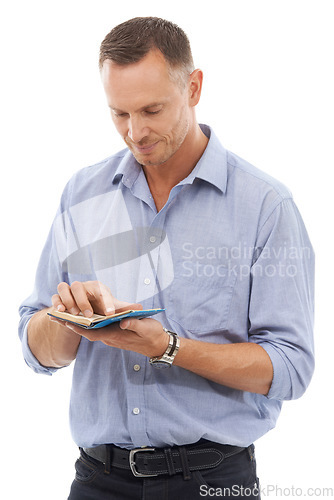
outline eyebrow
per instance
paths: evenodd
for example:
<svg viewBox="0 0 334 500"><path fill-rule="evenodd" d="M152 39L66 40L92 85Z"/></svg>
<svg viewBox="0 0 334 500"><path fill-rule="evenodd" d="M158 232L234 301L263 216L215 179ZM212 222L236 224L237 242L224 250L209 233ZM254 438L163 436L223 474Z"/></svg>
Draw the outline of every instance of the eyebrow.
<svg viewBox="0 0 334 500"><path fill-rule="evenodd" d="M156 102L143 106L143 107L138 109L137 111L143 111L150 108L158 106L162 106L166 103L162 102ZM113 111L119 113L126 113L126 111L120 109L112 106L113 105L109 105L109 108Z"/></svg>

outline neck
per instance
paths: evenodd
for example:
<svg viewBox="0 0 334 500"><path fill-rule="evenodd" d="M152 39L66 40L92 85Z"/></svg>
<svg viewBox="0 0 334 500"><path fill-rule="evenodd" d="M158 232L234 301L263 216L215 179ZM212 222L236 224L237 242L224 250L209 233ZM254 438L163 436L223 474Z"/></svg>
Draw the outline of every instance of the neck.
<svg viewBox="0 0 334 500"><path fill-rule="evenodd" d="M166 197L166 202L172 188L189 175L203 154L208 143L208 139L197 124L194 131L189 132L183 143L179 149L169 160L162 164L158 165L153 165L143 166L143 168L149 187L154 198L158 196Z"/></svg>

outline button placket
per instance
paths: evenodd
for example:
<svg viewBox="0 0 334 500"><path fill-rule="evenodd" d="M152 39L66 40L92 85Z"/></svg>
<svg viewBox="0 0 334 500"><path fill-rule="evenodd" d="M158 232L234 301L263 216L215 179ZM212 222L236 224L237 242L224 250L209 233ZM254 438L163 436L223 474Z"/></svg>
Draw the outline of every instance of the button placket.
<svg viewBox="0 0 334 500"><path fill-rule="evenodd" d="M159 245L157 245L158 237L154 234L148 232L146 239L146 255L141 258L140 265L140 281L143 285L142 290L138 290L137 302L140 302L154 296L156 292L156 282L157 270L159 255Z"/></svg>
<svg viewBox="0 0 334 500"><path fill-rule="evenodd" d="M125 394L128 419L128 429L133 443L135 447L148 442L148 438L146 430L147 423L146 416L146 409L145 405L147 394L146 396L147 387L144 382L145 381L146 367L146 357L130 351L126 351L125 360L126 358L126 366L128 386Z"/></svg>

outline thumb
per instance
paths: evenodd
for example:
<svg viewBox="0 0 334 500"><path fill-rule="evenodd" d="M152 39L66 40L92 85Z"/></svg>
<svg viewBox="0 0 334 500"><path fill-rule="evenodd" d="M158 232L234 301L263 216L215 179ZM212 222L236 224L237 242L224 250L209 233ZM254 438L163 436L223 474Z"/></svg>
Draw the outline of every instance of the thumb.
<svg viewBox="0 0 334 500"><path fill-rule="evenodd" d="M126 330L137 331L139 330L140 322L143 320L135 319L127 319L127 318L120 321L119 325L122 330Z"/></svg>

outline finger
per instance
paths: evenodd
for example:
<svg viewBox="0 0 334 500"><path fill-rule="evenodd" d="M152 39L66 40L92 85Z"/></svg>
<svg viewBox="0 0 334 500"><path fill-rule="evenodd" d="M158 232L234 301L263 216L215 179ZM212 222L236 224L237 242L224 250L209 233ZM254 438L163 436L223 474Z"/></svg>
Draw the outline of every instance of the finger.
<svg viewBox="0 0 334 500"><path fill-rule="evenodd" d="M60 299L62 303L69 312L76 315L79 314L80 310L76 304L76 303L73 297L70 287L67 283L63 282L58 285L57 289Z"/></svg>
<svg viewBox="0 0 334 500"><path fill-rule="evenodd" d="M127 307L127 303L123 302L121 302L113 296L109 288L101 283L100 290L100 294L102 310L104 311L103 314L107 315L114 314L118 308L123 306Z"/></svg>
<svg viewBox="0 0 334 500"><path fill-rule="evenodd" d="M142 310L143 308L143 306L141 304L137 303L131 303L120 301L119 302L116 298L115 301L115 313L120 313L129 310Z"/></svg>
<svg viewBox="0 0 334 500"><path fill-rule="evenodd" d="M94 311L99 314L106 315L114 314L115 310L114 298L110 290L107 286L103 284L98 281L91 281L89 282L85 282L84 284L89 302L92 304Z"/></svg>
<svg viewBox="0 0 334 500"><path fill-rule="evenodd" d="M86 329L82 328L81 327L74 324L66 321L65 323L64 321L65 326L70 330L71 330L77 334L83 336L85 336Z"/></svg>
<svg viewBox="0 0 334 500"><path fill-rule="evenodd" d="M88 299L92 304L95 312L99 314L107 315L111 315L117 312L121 312L130 309L142 309L142 305L119 300L114 297L108 287L102 283L98 281L90 281L82 284L85 286Z"/></svg>
<svg viewBox="0 0 334 500"><path fill-rule="evenodd" d="M90 302L89 301L84 283L76 281L71 284L70 290L77 306L84 316L88 317L92 316L94 311Z"/></svg>
<svg viewBox="0 0 334 500"><path fill-rule="evenodd" d="M103 332L99 331L100 330L81 328L81 327L70 322L66 322L65 324L67 328L71 330L82 337L84 337L91 342L98 341L104 341ZM111 333L111 332L114 327L108 329L108 334L110 337Z"/></svg>
<svg viewBox="0 0 334 500"><path fill-rule="evenodd" d="M64 304L62 302L59 295L58 294L54 294L52 297L52 304L55 310L62 311L62 312L66 310L66 308Z"/></svg>
<svg viewBox="0 0 334 500"><path fill-rule="evenodd" d="M64 321L52 316L49 316L49 321L53 322L51 323L56 323L63 328L64 331L70 330L75 331L75 333L79 334L79 332L74 330L74 329L69 327L70 324L71 326L71 323L67 322Z"/></svg>
<svg viewBox="0 0 334 500"><path fill-rule="evenodd" d="M52 316L48 316L49 320L50 321L54 323L56 323L62 326L66 326L65 325L64 321L58 320L56 317Z"/></svg>

